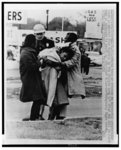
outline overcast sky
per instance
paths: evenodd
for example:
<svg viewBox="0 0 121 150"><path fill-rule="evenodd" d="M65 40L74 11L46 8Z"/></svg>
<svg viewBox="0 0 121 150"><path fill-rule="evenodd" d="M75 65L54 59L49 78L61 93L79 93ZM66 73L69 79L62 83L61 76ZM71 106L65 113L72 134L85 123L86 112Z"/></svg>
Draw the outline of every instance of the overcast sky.
<svg viewBox="0 0 121 150"><path fill-rule="evenodd" d="M49 21L50 21L55 17L65 17L69 18L70 22L73 24L75 24L77 20L80 23L85 21L84 17L86 14L84 13L88 10L93 10L97 9L97 10L106 8L107 9L108 9L106 5L100 4L95 4L91 5L83 4L40 4L42 3L36 4L37 3L33 4L12 4L12 3L8 5L7 4L5 5L6 15L7 17L7 12L10 11L15 11L17 10L22 11L26 11L27 15L27 18L32 18L36 20L39 20L44 23L46 22L46 10L49 10ZM113 7L110 3L111 7L108 8L111 9Z"/></svg>
<svg viewBox="0 0 121 150"><path fill-rule="evenodd" d="M78 14L84 14L86 9L84 8L87 8L87 5L85 5L86 7L83 6L78 4L9 4L11 5L6 5L6 10L10 11L11 10L25 10L27 13L27 19L28 17L30 18L34 18L35 20L39 20L44 23L46 22L46 10L49 10L49 21L50 21L55 17L66 17L70 19L71 23L75 24L75 20L78 20L80 22L84 22L84 17Z"/></svg>

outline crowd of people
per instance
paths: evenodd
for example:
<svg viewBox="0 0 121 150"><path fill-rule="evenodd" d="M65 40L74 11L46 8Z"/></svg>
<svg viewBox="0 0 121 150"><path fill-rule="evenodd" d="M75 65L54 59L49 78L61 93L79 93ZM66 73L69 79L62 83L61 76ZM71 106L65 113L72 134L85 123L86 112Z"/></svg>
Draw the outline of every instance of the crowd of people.
<svg viewBox="0 0 121 150"><path fill-rule="evenodd" d="M40 24L36 24L33 29L35 34L30 34L26 36L24 43L20 51L20 75L22 83L20 94L20 100L23 102L33 102L32 105L29 118L24 118L23 121L32 120L46 120L44 119L52 120L56 119L57 120L66 118L67 107L69 104L69 97L70 99L74 96L77 96L81 98L85 98L85 88L81 72L81 65L80 67L81 59L81 54L77 45L76 46L77 36L75 33L67 33L65 40L65 44L61 47L56 47L53 41L45 37L45 27ZM48 110L47 118L44 118L43 115L46 107Z"/></svg>

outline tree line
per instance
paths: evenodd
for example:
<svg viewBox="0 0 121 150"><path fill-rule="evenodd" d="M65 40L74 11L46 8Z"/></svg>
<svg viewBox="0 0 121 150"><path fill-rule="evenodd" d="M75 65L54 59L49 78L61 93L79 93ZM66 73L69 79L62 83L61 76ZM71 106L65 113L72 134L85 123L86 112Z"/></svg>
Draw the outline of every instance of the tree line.
<svg viewBox="0 0 121 150"><path fill-rule="evenodd" d="M81 23L78 22L78 20L74 26L71 22L70 22L68 18L64 18L63 27L63 31L76 31L78 35L79 38L83 38L84 36L86 25L86 23L85 22ZM62 29L62 18L60 17L56 17L52 19L48 24L48 30L55 31L61 31ZM37 21L31 18L28 18L27 20L27 24L21 24L17 25L19 24L15 24L13 25L18 27L18 29L32 30L35 24L36 24L40 23L44 25L46 29L46 25L43 23L39 21Z"/></svg>

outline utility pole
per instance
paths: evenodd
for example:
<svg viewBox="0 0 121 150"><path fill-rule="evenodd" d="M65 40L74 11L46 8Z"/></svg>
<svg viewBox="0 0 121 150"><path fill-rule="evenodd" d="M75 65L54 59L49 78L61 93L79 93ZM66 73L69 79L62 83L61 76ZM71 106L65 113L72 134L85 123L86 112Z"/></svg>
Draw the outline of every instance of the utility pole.
<svg viewBox="0 0 121 150"><path fill-rule="evenodd" d="M46 24L47 29L45 30L48 30L48 22L49 14L49 10L46 10L47 17Z"/></svg>
<svg viewBox="0 0 121 150"><path fill-rule="evenodd" d="M64 17L62 17L62 32L64 29Z"/></svg>

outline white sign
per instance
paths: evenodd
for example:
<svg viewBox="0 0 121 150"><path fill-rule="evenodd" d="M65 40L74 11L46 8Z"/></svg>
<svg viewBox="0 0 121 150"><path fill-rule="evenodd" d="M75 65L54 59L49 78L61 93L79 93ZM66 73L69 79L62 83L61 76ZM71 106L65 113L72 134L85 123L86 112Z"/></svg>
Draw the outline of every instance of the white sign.
<svg viewBox="0 0 121 150"><path fill-rule="evenodd" d="M21 24L27 24L27 12L23 10L7 10L6 13L6 22L8 23Z"/></svg>
<svg viewBox="0 0 121 150"><path fill-rule="evenodd" d="M88 38L100 38L101 40L102 36L102 32L101 34L102 26L102 20L101 15L102 17L101 12L102 11L96 10L89 10L87 11L86 22L86 30L85 37Z"/></svg>
<svg viewBox="0 0 121 150"><path fill-rule="evenodd" d="M51 39L55 42L55 45L60 45L58 44L64 43L64 40L67 34L67 33L71 32L72 34L72 32L78 34L76 32L72 31L46 31L46 32L45 36Z"/></svg>
<svg viewBox="0 0 121 150"><path fill-rule="evenodd" d="M78 34L76 32L72 31L46 31L45 36L48 37L48 38L53 40L55 44L56 45L60 45L58 44L64 43L64 40L67 33L72 32ZM18 34L19 32L18 37L19 44L20 46L23 42L26 36L26 35L30 34L34 34L33 30L18 30Z"/></svg>

